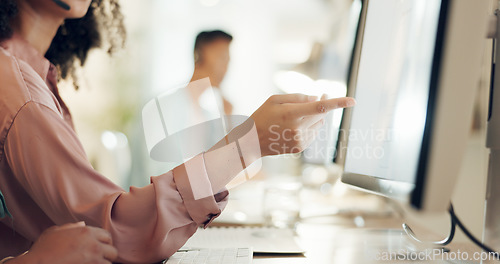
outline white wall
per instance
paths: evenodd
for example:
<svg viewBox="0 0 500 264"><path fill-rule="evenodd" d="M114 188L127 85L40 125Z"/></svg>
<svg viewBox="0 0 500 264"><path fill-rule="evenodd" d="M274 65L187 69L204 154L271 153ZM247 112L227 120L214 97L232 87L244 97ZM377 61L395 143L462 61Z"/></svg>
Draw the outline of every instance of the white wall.
<svg viewBox="0 0 500 264"><path fill-rule="evenodd" d="M228 72L222 86L224 92L232 103L236 114L251 114L269 95L277 92L273 84L273 75L278 68L287 64L291 65L303 62L308 58L313 43L318 40L325 40L331 37L333 25L338 17L337 12L344 10L343 4L350 1L340 0L331 1L313 0L193 0L174 1L154 0L153 7L151 29L153 33L151 40L151 47L154 57L152 62L151 85L151 97L168 89L189 81L193 70L193 46L196 35L202 30L219 29L225 30L235 37L231 46L231 61Z"/></svg>

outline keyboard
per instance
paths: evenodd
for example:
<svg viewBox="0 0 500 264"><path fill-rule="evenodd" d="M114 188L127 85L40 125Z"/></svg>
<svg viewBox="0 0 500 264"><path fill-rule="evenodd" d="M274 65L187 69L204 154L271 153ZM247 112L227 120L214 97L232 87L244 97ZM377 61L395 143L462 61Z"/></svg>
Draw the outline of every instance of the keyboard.
<svg viewBox="0 0 500 264"><path fill-rule="evenodd" d="M210 227L206 229L200 228L195 233L184 245L185 248L252 248L253 253L276 254L300 254L305 252L296 243L293 230L289 229L282 229L263 227Z"/></svg>
<svg viewBox="0 0 500 264"><path fill-rule="evenodd" d="M162 263L167 264L252 264L253 253L252 249L248 248L194 248L182 249L179 250L169 258Z"/></svg>

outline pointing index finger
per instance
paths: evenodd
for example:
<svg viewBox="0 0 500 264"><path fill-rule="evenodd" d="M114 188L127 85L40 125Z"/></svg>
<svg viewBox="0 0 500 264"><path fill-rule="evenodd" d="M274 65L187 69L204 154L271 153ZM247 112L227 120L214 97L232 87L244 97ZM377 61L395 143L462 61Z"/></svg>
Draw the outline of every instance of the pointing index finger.
<svg viewBox="0 0 500 264"><path fill-rule="evenodd" d="M354 98L346 97L336 98L307 103L297 104L295 110L298 115L303 116L323 114L335 109L342 108L350 107L355 106L356 102Z"/></svg>
<svg viewBox="0 0 500 264"><path fill-rule="evenodd" d="M275 98L273 98L276 103L301 103L312 102L317 100L317 96L310 96L303 94L282 94L273 96Z"/></svg>

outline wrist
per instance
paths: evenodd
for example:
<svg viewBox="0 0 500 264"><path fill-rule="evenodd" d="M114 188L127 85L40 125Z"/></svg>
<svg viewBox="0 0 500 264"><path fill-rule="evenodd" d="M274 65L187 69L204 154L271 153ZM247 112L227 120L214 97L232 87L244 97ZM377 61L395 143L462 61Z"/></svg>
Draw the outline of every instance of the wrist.
<svg viewBox="0 0 500 264"><path fill-rule="evenodd" d="M261 151L255 123L249 119L236 127L222 140L208 151L204 153L205 167L214 192L215 193L219 191L229 183L234 181L238 176L244 176L245 180L250 178L254 175L256 170L260 169L260 165L257 164L251 168L251 171L245 171L245 173L240 173L245 170L252 164L261 158Z"/></svg>
<svg viewBox="0 0 500 264"><path fill-rule="evenodd" d="M266 137L258 123L254 115L252 115L243 123L245 124L252 127L251 130L253 130L253 136L256 141L255 140L250 144L255 144L257 143L259 149L257 157L257 159L264 158L262 157L268 156L268 144L265 139Z"/></svg>
<svg viewBox="0 0 500 264"><path fill-rule="evenodd" d="M253 119L250 118L241 125L241 131L238 136L238 143L239 153L240 157L244 163L244 168L250 166L251 164L264 156L262 149L261 142L260 134L258 132L257 125Z"/></svg>

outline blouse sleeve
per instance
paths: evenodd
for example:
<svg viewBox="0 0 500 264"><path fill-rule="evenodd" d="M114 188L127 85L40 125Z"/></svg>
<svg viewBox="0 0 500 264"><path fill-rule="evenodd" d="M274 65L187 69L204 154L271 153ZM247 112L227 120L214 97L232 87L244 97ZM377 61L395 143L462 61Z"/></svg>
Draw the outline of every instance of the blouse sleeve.
<svg viewBox="0 0 500 264"><path fill-rule="evenodd" d="M214 195L207 173L203 154L198 155L184 164L162 175L150 178L152 183L142 188L131 187L128 193L94 170L88 161L84 151L74 131L57 113L43 105L35 102L28 102L18 113L6 139L5 148L5 157L16 178L47 215L58 225L70 222L84 221L89 225L103 227L111 232L114 244L118 249L120 261L130 263L141 263L158 261L171 255L186 242L199 226L208 224L212 219L220 214L227 201L227 189L223 190ZM212 194L195 200L190 181L200 181L208 184L196 184L196 188L206 188L200 192ZM190 177L187 176L186 168L189 168ZM196 177L190 176L195 171Z"/></svg>

